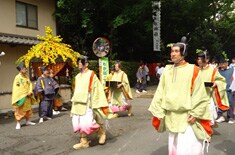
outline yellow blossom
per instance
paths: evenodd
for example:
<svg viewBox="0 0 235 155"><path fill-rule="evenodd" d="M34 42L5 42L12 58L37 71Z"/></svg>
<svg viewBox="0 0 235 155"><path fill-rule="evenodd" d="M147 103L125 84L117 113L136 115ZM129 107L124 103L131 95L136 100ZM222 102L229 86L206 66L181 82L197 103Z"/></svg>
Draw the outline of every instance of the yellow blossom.
<svg viewBox="0 0 235 155"><path fill-rule="evenodd" d="M23 62L24 60L26 67L29 67L30 61L34 58L38 58L42 60L42 61L45 65L54 64L56 63L56 59L60 57L61 57L64 62L68 59L69 59L72 61L73 65L77 66L77 64L76 62L78 57L80 57L80 55L79 53L72 50L70 45L63 43L62 42L62 38L59 36L55 36L54 38L52 30L49 26L46 26L45 29L45 36L39 36L38 34L37 38L42 41L36 45L32 46L28 51L28 53L20 57L17 61L17 63Z"/></svg>

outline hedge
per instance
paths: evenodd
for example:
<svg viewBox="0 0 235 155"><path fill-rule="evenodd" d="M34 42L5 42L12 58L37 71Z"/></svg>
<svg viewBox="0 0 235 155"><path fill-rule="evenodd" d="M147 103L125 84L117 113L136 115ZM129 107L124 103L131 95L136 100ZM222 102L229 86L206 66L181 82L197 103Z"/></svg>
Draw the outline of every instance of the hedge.
<svg viewBox="0 0 235 155"><path fill-rule="evenodd" d="M128 76L129 82L132 88L136 83L136 74L139 64L139 62L129 62L121 61L122 69ZM98 75L99 69L99 67L98 60L89 60L89 69L94 70L97 75ZM74 78L74 76L78 73L78 69L74 69L73 73L72 74L72 78ZM116 61L109 61L109 68L114 65Z"/></svg>

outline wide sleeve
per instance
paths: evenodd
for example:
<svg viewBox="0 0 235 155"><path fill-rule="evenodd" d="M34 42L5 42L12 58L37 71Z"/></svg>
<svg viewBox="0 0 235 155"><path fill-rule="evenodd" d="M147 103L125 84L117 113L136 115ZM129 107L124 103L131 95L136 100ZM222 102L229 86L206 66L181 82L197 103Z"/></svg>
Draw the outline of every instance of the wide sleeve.
<svg viewBox="0 0 235 155"><path fill-rule="evenodd" d="M103 107L107 107L108 105L108 103L105 95L104 88L100 81L99 80L96 75L94 75L92 83L92 86L90 94L91 100L91 106L93 109L97 109Z"/></svg>
<svg viewBox="0 0 235 155"><path fill-rule="evenodd" d="M31 82L30 83L29 79L23 78L19 75L17 75L14 80L13 84L12 95L12 103L13 105L20 100L25 97L32 91L32 87L30 86ZM25 85L28 84L30 85Z"/></svg>
<svg viewBox="0 0 235 155"><path fill-rule="evenodd" d="M229 109L229 103L226 91L226 84L227 86L225 78L217 71L215 74L214 78L214 82L215 82L217 86L213 91L213 97L216 102L216 103L220 109L225 110Z"/></svg>
<svg viewBox="0 0 235 155"><path fill-rule="evenodd" d="M16 76L13 83L12 94L12 104L14 104L20 99L22 98L18 97L17 91L18 92L19 91L20 81L19 80L19 76Z"/></svg>
<svg viewBox="0 0 235 155"><path fill-rule="evenodd" d="M43 85L44 85L43 81L41 77L39 77L36 83L35 90L35 95L36 95L44 91L42 84Z"/></svg>
<svg viewBox="0 0 235 155"><path fill-rule="evenodd" d="M160 119L165 117L166 110L161 107L162 103L164 99L165 94L164 89L165 91L164 86L165 81L164 78L164 73L160 78L159 84L156 91L152 101L148 110L152 113L153 116L158 118Z"/></svg>
<svg viewBox="0 0 235 155"><path fill-rule="evenodd" d="M214 81L217 86L220 96L221 97L223 97L226 92L226 84L227 86L225 78L217 71L216 72L214 77Z"/></svg>
<svg viewBox="0 0 235 155"><path fill-rule="evenodd" d="M198 119L206 120L210 120L210 115L209 106L208 106L210 102L209 96L207 95L205 87L203 81L202 83L200 72L199 73L194 82L193 85L191 97L191 101L192 107L191 112L190 110L189 114Z"/></svg>
<svg viewBox="0 0 235 155"><path fill-rule="evenodd" d="M53 84L55 92L57 93L59 89L59 85L52 77L51 80Z"/></svg>
<svg viewBox="0 0 235 155"><path fill-rule="evenodd" d="M122 84L123 85L122 89L126 97L131 100L132 99L133 99L131 90L128 78L126 73L123 73Z"/></svg>

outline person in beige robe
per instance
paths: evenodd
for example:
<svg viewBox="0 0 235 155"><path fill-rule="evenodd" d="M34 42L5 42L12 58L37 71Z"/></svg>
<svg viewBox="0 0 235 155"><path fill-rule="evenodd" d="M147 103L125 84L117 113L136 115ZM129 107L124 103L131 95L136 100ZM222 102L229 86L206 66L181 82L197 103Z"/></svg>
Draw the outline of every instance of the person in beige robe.
<svg viewBox="0 0 235 155"><path fill-rule="evenodd" d="M229 108L229 103L226 91L226 82L225 78L221 75L220 74L216 68L212 68L209 64L209 61L210 57L209 53L206 49L200 50L198 48L197 53L197 63L200 69L200 73L202 78L202 82L204 83L208 97L210 98L210 102L209 104L211 115L211 125L214 126L216 122L215 121L216 118L218 117L215 105L221 109L226 110L230 109Z"/></svg>
<svg viewBox="0 0 235 155"><path fill-rule="evenodd" d="M106 140L106 133L103 127L103 120L106 119L106 116L108 108L108 103L104 92L104 88L97 76L94 73L94 71L88 69L88 65L89 65L87 57L83 57L85 58L80 58L78 62L79 66L80 72L76 75L74 83L74 92L73 96L71 100L72 102L71 115L73 118L77 116L75 115L82 116L86 114L86 109L89 103L89 106L92 110L96 121L99 125L100 126L97 130L99 138L99 144L104 144ZM80 142L74 145L73 148L77 150L80 149L89 147L90 142L87 137L87 134L80 132Z"/></svg>
<svg viewBox="0 0 235 155"><path fill-rule="evenodd" d="M111 102L112 106L115 106L119 108L121 110L119 111L127 110L128 112L128 116L132 116L133 114L131 111L131 106L128 102L128 101L133 99L131 90L128 78L126 73L121 69L121 65L120 62L116 62L114 68L115 66L115 71L110 81L118 82L117 87L112 87L110 88L111 96ZM115 112L114 117L118 117L119 116L117 112Z"/></svg>
<svg viewBox="0 0 235 155"><path fill-rule="evenodd" d="M187 44L183 41L185 41L185 37L183 37L181 42L175 43L171 48L171 60L174 64L166 66L161 76L159 84L155 93L154 97L148 110L152 113L153 117L152 124L158 132L162 132L166 131L169 132L168 141L168 155L204 155L203 145L204 146L209 143L211 136L213 132L210 125L210 112L208 104L209 102L209 98L207 94L203 83L201 79L201 75L197 66L187 63L184 59L187 54Z"/></svg>

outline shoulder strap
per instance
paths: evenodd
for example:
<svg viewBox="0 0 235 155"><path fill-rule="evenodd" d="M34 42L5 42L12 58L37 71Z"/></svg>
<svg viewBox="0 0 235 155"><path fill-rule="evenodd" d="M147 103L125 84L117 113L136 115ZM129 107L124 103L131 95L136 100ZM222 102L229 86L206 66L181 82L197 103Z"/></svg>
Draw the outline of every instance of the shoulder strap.
<svg viewBox="0 0 235 155"><path fill-rule="evenodd" d="M92 71L89 82L88 91L89 92L91 92L92 87L91 89L91 87L94 75L94 71Z"/></svg>
<svg viewBox="0 0 235 155"><path fill-rule="evenodd" d="M40 82L43 89L45 88L44 82L42 77L40 80Z"/></svg>
<svg viewBox="0 0 235 155"><path fill-rule="evenodd" d="M194 83L197 77L199 72L199 68L195 65L194 65L193 78L192 76L191 87L191 94L194 86Z"/></svg>

